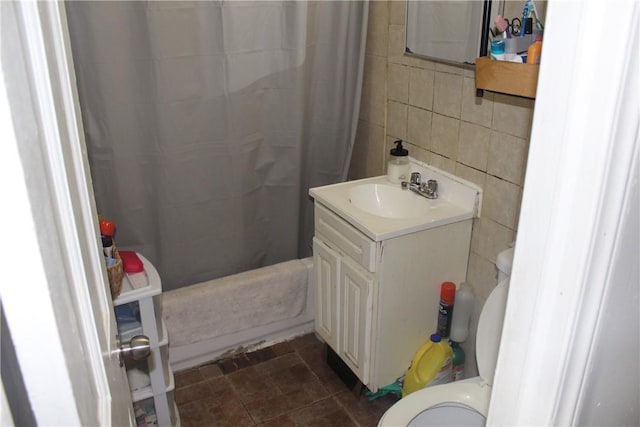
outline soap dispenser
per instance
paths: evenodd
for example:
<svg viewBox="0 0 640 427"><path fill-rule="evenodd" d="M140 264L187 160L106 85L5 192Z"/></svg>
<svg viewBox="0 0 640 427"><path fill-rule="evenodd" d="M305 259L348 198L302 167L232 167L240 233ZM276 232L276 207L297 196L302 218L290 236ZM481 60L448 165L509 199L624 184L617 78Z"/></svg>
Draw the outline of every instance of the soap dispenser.
<svg viewBox="0 0 640 427"><path fill-rule="evenodd" d="M393 183L400 183L409 179L410 165L409 166L408 150L402 147L402 140L395 141L396 147L390 150L390 156L387 165L387 179Z"/></svg>

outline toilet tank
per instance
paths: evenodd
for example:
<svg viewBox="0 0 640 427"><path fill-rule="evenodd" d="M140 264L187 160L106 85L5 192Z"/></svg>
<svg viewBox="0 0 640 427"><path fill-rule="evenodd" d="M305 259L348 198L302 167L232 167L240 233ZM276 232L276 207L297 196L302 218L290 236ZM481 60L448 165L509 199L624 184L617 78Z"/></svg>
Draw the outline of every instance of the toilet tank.
<svg viewBox="0 0 640 427"><path fill-rule="evenodd" d="M498 283L505 279L509 277L511 273L514 253L514 248L509 248L499 253L496 260L496 264L498 271Z"/></svg>

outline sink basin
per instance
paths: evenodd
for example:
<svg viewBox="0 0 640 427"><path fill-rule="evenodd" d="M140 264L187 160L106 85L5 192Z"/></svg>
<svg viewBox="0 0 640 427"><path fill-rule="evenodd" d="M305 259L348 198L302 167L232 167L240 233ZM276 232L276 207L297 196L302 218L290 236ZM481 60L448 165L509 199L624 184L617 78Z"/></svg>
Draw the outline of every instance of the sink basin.
<svg viewBox="0 0 640 427"><path fill-rule="evenodd" d="M402 189L399 184L390 184L385 175L312 188L308 192L316 203L326 208L374 241L380 241L431 228L466 220L478 216L481 196L481 190L475 185L444 173L430 166L411 159L413 166L411 170L420 173L427 179L437 179L439 186L439 196L436 200L427 199L407 189Z"/></svg>
<svg viewBox="0 0 640 427"><path fill-rule="evenodd" d="M356 185L350 189L348 195L349 202L355 207L367 213L386 218L404 219L409 218L423 217L431 210L433 203L429 203L429 200L406 189L401 189L400 186L394 187L387 185L375 183Z"/></svg>

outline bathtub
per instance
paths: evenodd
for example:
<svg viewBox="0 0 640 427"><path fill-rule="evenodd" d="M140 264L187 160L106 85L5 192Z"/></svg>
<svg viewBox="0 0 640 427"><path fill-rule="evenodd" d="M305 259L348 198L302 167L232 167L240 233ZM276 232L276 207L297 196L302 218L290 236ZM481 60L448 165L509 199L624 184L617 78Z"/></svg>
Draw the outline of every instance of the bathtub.
<svg viewBox="0 0 640 427"><path fill-rule="evenodd" d="M293 260L165 292L161 295L163 316L169 336L170 362L173 371L184 369L243 351L258 349L313 331L314 327L312 273L312 257L299 260Z"/></svg>

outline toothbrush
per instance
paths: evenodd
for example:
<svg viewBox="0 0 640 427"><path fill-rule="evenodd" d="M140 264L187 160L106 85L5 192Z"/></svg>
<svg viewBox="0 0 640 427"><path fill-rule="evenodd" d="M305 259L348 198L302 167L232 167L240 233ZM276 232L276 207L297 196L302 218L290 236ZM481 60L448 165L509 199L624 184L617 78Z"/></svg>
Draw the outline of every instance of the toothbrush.
<svg viewBox="0 0 640 427"><path fill-rule="evenodd" d="M530 16L531 14L535 15L535 22L537 29L542 31L544 28L538 16L539 16L538 13L537 9L533 0L527 0L528 6L529 4Z"/></svg>
<svg viewBox="0 0 640 427"><path fill-rule="evenodd" d="M527 0L524 5L523 9L522 22L522 26L520 32L520 37L524 37L525 35L525 23L527 18L528 18L530 10L529 11L529 6L530 0Z"/></svg>

